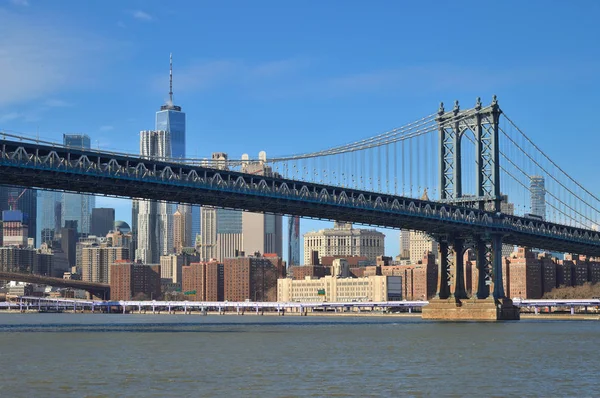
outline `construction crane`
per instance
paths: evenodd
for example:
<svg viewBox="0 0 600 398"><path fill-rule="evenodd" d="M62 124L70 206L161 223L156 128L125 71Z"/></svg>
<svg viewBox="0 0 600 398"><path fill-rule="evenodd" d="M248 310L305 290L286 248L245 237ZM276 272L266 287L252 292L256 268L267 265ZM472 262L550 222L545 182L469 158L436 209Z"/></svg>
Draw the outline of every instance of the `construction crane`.
<svg viewBox="0 0 600 398"><path fill-rule="evenodd" d="M11 210L16 210L16 206L18 201L24 194L28 189L26 188L21 191L21 192L18 196L12 195L8 198L8 203L10 211Z"/></svg>

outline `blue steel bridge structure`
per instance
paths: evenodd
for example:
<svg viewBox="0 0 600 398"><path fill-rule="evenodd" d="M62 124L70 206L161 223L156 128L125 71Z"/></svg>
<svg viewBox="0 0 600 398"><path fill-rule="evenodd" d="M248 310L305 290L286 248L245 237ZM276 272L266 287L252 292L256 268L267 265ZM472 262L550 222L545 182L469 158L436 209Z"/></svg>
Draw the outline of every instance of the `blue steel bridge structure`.
<svg viewBox="0 0 600 398"><path fill-rule="evenodd" d="M455 299L467 298L463 261L465 249L475 251L479 277L476 294L478 298L504 299L503 283L491 283L502 280L502 245L507 244L600 257L600 236L596 223L600 199L581 185L538 147L518 126L503 113L494 97L490 105L484 106L478 97L474 108L462 110L457 101L450 111L441 104L437 112L401 127L363 140L316 152L271 158L249 159L246 155L240 159L164 159L117 152L70 147L6 132L0 134L0 184L202 205L329 220L343 221L383 227L423 231L439 242L439 298L450 298L453 283ZM530 182L533 176L544 178L545 215L530 216ZM248 164L262 162L265 171L260 175L243 172Z"/></svg>

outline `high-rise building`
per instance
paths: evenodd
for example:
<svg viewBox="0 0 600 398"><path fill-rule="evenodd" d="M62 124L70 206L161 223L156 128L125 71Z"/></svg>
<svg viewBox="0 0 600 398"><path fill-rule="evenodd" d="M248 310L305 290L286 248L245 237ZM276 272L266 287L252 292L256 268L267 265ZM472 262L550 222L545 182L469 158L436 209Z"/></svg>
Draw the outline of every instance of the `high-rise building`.
<svg viewBox="0 0 600 398"><path fill-rule="evenodd" d="M139 203L138 199L133 199L132 202L132 222L131 226L132 240L133 241L132 246L133 252L131 253L135 256L137 252L137 245L138 225Z"/></svg>
<svg viewBox="0 0 600 398"><path fill-rule="evenodd" d="M173 237L174 253L181 253L184 247L192 247L191 230L191 215L192 217L191 209L186 205L180 205L173 215Z"/></svg>
<svg viewBox="0 0 600 398"><path fill-rule="evenodd" d="M224 268L223 264L216 261L208 262L196 262L183 267L182 274L182 290L189 296L191 300L200 301L210 301L212 302L224 300Z"/></svg>
<svg viewBox="0 0 600 398"><path fill-rule="evenodd" d="M546 216L545 189L545 180L543 176L531 176L530 179L531 210L531 214L541 217L544 220Z"/></svg>
<svg viewBox="0 0 600 398"><path fill-rule="evenodd" d="M220 261L229 257L237 257L243 249L242 230L242 212L238 210L224 209L219 209L207 206L201 207L201 231L199 248L200 258L203 261L208 261L212 259L216 259ZM227 159L228 157L226 153L217 152L212 154L213 166L222 169L227 169Z"/></svg>
<svg viewBox="0 0 600 398"><path fill-rule="evenodd" d="M256 301L277 301L277 279L284 276L283 270L278 268L271 259L263 257L250 257L229 258L224 260L224 299L230 301L243 301L247 300Z"/></svg>
<svg viewBox="0 0 600 398"><path fill-rule="evenodd" d="M161 274L161 278L165 279L169 279L173 283L182 283L182 267L185 266L190 265L190 263L199 261L199 256L185 253L180 253L178 254L172 254L165 256L160 256Z"/></svg>
<svg viewBox="0 0 600 398"><path fill-rule="evenodd" d="M161 255L166 255L171 253L173 249L172 222L173 211L170 203L147 200L139 200L137 220L138 227L137 234L137 247L135 255L136 259L148 264L157 264ZM149 159L160 158L169 158L171 153L170 133L162 131L140 131L140 154L144 157Z"/></svg>
<svg viewBox="0 0 600 398"><path fill-rule="evenodd" d="M420 231L410 231L409 234L410 260L410 264L417 264L422 261L424 257L428 253L432 253L436 259L438 255L438 243L425 233Z"/></svg>
<svg viewBox="0 0 600 398"><path fill-rule="evenodd" d="M161 130L169 133L171 141L171 156L174 160L186 158L186 115L180 106L174 104L173 99L173 72L172 53L170 57L169 84L169 99L156 113L155 130ZM200 219L200 206L179 205L179 209L185 219L190 219L193 225L194 214L198 216L196 226L199 227ZM195 230L190 232L195 242L196 234L200 233L199 228ZM194 228L191 224L189 228Z"/></svg>
<svg viewBox="0 0 600 398"><path fill-rule="evenodd" d="M156 299L160 299L161 294L160 265L147 265L142 263L125 260L117 260L110 265L110 276L111 300L129 300L137 298Z"/></svg>
<svg viewBox="0 0 600 398"><path fill-rule="evenodd" d="M300 217L296 216L289 216L288 219L288 267L300 265Z"/></svg>
<svg viewBox="0 0 600 398"><path fill-rule="evenodd" d="M71 193L63 193L61 200L61 227L65 227L65 221L70 220L77 220L78 227L77 232L81 234L90 234L91 214L92 210L95 206L95 197L91 195L86 195ZM63 134L63 144L69 147L85 149L90 149L91 146L90 137L84 134Z"/></svg>
<svg viewBox="0 0 600 398"><path fill-rule="evenodd" d="M30 273L49 276L52 272L53 262L53 255L39 249L27 248L21 248L14 246L9 247L0 247L0 271L9 272Z"/></svg>
<svg viewBox="0 0 600 398"><path fill-rule="evenodd" d="M201 233L201 206L191 206L191 231L192 243L194 246Z"/></svg>
<svg viewBox="0 0 600 398"><path fill-rule="evenodd" d="M258 252L263 253L276 253L279 257L283 257L282 242L283 237L282 222L282 217L278 215L259 213L242 212L242 219L243 251L248 254L252 254ZM272 169L266 165L266 152L260 151L258 161L247 161L242 163L242 172L252 174L264 176L274 176ZM241 159L247 159L248 155L243 155Z"/></svg>
<svg viewBox="0 0 600 398"><path fill-rule="evenodd" d="M311 256L313 252L317 253L319 263L323 257L332 256L364 256L374 264L378 256L383 256L385 253L384 241L385 235L378 231L370 229L354 229L351 223L335 222L333 229L326 229L318 231L312 231L304 234L304 264L309 265L314 262Z"/></svg>
<svg viewBox="0 0 600 398"><path fill-rule="evenodd" d="M90 234L97 236L106 236L110 231L114 229L115 215L115 208L93 208L92 211L91 229Z"/></svg>
<svg viewBox="0 0 600 398"><path fill-rule="evenodd" d="M37 191L34 189L15 187L0 186L0 211L9 210L18 210L22 212L27 220L27 227L28 238L36 238L37 234Z"/></svg>
<svg viewBox="0 0 600 398"><path fill-rule="evenodd" d="M111 281L110 267L118 260L129 260L129 250L125 247L106 247L94 245L82 247L82 280L91 282L106 283L110 283Z"/></svg>
<svg viewBox="0 0 600 398"><path fill-rule="evenodd" d="M400 258L405 259L410 258L410 231L404 229L400 231Z"/></svg>
<svg viewBox="0 0 600 398"><path fill-rule="evenodd" d="M52 241L55 234L59 233L61 226L61 193L56 191L50 191L43 190L38 191L37 204L37 215L39 215L38 219L37 228L36 245L38 246L45 242Z"/></svg>

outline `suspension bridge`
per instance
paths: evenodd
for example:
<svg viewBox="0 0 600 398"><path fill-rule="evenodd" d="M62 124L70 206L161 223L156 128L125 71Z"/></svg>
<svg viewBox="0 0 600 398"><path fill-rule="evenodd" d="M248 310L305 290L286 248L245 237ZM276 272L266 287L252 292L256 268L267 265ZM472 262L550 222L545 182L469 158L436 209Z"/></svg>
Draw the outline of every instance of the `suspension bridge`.
<svg viewBox="0 0 600 398"><path fill-rule="evenodd" d="M203 205L244 210L351 222L384 227L423 231L439 242L440 252L439 298L448 298L454 283L454 298L466 298L463 253L469 247L476 253L479 272L477 298L488 298L493 280L502 280L502 243L600 257L600 235L596 224L600 199L580 184L537 146L500 108L495 96L489 105L484 105L478 98L473 108L462 110L457 101L449 111L441 103L437 112L393 130L359 141L320 151L289 156L231 159L221 156L205 159L170 159L126 153L68 147L55 143L4 132L0 134L0 184ZM493 283L493 298L500 299L506 297L501 283ZM250 172L254 163L266 167L258 174Z"/></svg>

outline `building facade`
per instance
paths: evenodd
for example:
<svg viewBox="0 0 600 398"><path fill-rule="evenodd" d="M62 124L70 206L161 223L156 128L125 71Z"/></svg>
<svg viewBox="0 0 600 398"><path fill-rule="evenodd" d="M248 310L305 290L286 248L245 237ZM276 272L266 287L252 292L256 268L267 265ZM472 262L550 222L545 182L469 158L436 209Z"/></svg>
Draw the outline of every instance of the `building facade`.
<svg viewBox="0 0 600 398"><path fill-rule="evenodd" d="M191 255L184 253L180 253L178 254L172 254L165 256L160 256L161 274L161 279L170 279L172 283L182 283L182 267L186 266L193 262L199 262L199 257L195 255Z"/></svg>
<svg viewBox="0 0 600 398"><path fill-rule="evenodd" d="M287 261L288 267L295 266L299 266L301 261L300 254L300 217L296 216L288 216L288 259Z"/></svg>
<svg viewBox="0 0 600 398"><path fill-rule="evenodd" d="M110 276L111 300L118 301L135 299L142 295L144 299L160 299L161 295L160 265L147 265L142 263L125 260L118 260L110 265Z"/></svg>
<svg viewBox="0 0 600 398"><path fill-rule="evenodd" d="M334 222L334 229L326 229L318 231L314 231L304 234L304 265L314 265L311 257L315 251L319 261L325 256L343 257L348 256L363 256L374 263L378 256L383 256L385 252L384 242L385 238L384 234L375 230L367 229L354 229L350 223Z"/></svg>
<svg viewBox="0 0 600 398"><path fill-rule="evenodd" d="M91 218L91 227L90 234L97 236L105 236L114 229L115 217L115 208L93 208Z"/></svg>
<svg viewBox="0 0 600 398"><path fill-rule="evenodd" d="M277 302L305 302L309 303L322 302L365 302L398 301L402 300L401 293L401 276L386 276L376 275L360 278L340 278L332 276L326 276L322 278L312 278L308 277L303 280L297 280L288 278L278 279L277 294Z"/></svg>
<svg viewBox="0 0 600 398"><path fill-rule="evenodd" d="M62 193L61 200L61 227L65 227L65 221L69 220L73 220L77 221L77 233L82 234L91 234L91 214L92 210L95 206L95 197L91 195L86 195L70 193ZM85 134L63 134L63 144L69 147L87 149L91 149L91 141L89 136Z"/></svg>
<svg viewBox="0 0 600 398"><path fill-rule="evenodd" d="M57 235L62 227L61 222L61 209L62 211L61 198L62 194L60 192L40 190L38 191L37 204L38 224L36 234L36 246L38 246L45 242L49 242L53 240L55 235Z"/></svg>
<svg viewBox="0 0 600 398"><path fill-rule="evenodd" d="M545 189L545 180L543 176L531 176L530 179L531 210L531 214L541 217L544 220L546 216Z"/></svg>
<svg viewBox="0 0 600 398"><path fill-rule="evenodd" d="M81 264L82 272L82 280L91 282L104 283L111 283L111 267L117 260L129 260L129 249L124 247L106 247L94 245L92 246L85 246L81 248L82 254Z"/></svg>
<svg viewBox="0 0 600 398"><path fill-rule="evenodd" d="M173 243L174 247L173 249L175 253L181 253L184 247L192 247L192 214L190 206L184 205L180 205L173 215Z"/></svg>
<svg viewBox="0 0 600 398"><path fill-rule="evenodd" d="M143 263L150 263L154 264L158 263L161 255L166 255L171 253L173 249L173 227L172 223L173 207L170 203L147 200L138 200L138 205L137 224L138 228L137 235L137 246L135 258ZM144 157L151 159L162 158L170 158L171 154L171 143L170 134L166 131L161 130L159 131L140 131L140 154Z"/></svg>
<svg viewBox="0 0 600 398"><path fill-rule="evenodd" d="M2 236L3 246L12 246L24 248L28 246L28 216L19 210L8 210L6 211L2 211Z"/></svg>
<svg viewBox="0 0 600 398"><path fill-rule="evenodd" d="M277 267L273 258L259 257L250 257L225 258L224 263L224 299L230 301L243 301L247 300L256 301L277 301L277 279L284 276L284 270Z"/></svg>
<svg viewBox="0 0 600 398"><path fill-rule="evenodd" d="M196 262L183 267L183 271L182 290L190 300L197 301L209 301L213 302L220 301L224 301L224 265L217 261L211 261L209 262Z"/></svg>

